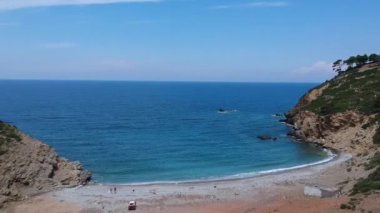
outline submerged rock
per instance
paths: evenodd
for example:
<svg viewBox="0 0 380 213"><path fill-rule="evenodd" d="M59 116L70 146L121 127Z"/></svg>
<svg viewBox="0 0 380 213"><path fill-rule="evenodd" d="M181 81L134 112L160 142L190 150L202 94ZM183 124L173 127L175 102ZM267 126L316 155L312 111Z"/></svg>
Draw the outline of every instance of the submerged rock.
<svg viewBox="0 0 380 213"><path fill-rule="evenodd" d="M275 117L284 117L284 114L282 113L277 113L272 115Z"/></svg>
<svg viewBox="0 0 380 213"><path fill-rule="evenodd" d="M221 107L218 111L219 113L223 113L227 111L226 110L222 108Z"/></svg>
<svg viewBox="0 0 380 213"><path fill-rule="evenodd" d="M270 136L264 135L261 135L257 136L258 139L263 140L270 140L273 138Z"/></svg>

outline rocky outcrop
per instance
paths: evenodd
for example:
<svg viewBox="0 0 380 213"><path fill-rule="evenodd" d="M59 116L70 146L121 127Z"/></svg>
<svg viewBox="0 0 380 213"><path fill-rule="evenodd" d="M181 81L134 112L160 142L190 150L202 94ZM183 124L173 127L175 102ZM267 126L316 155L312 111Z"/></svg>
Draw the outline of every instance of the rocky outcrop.
<svg viewBox="0 0 380 213"><path fill-rule="evenodd" d="M73 162L75 163L70 162L56 154L53 149L46 145L21 133L17 133L21 136L19 141L13 141L7 145L6 151L0 155L0 170L1 174L0 179L0 206L2 206L5 202L10 201L22 200L33 194L50 191L51 190L62 187L71 187L87 184L91 177L91 173L84 170L79 163Z"/></svg>
<svg viewBox="0 0 380 213"><path fill-rule="evenodd" d="M318 87L311 90L302 97L298 102L285 116L288 118L290 118L295 115L299 112L301 111L309 104L313 101L320 97L322 95L323 91L329 87L329 83L324 83Z"/></svg>
<svg viewBox="0 0 380 213"><path fill-rule="evenodd" d="M293 130L289 135L301 141L312 143L341 152L347 152L351 154L352 158L340 166L346 167L346 177L342 176L345 180L340 183L336 187L341 193L352 196L358 193L367 193L380 189L378 183L380 171L379 162L376 157L380 151L380 103L380 64L373 63L355 68L351 68L339 73L336 77L307 92L291 110L286 115L286 122L292 125ZM318 197L333 196L336 191L316 186L306 186L304 189L304 195ZM366 165L372 165L371 168Z"/></svg>
<svg viewBox="0 0 380 213"><path fill-rule="evenodd" d="M380 101L379 97L380 93L379 82L380 84L380 78L378 74L380 71L380 64L369 64L357 69L353 69L341 73L332 79L311 90L304 95L298 102L286 115L286 122L293 125L294 130L289 134L306 142L316 143L322 146L345 152L349 152L354 155L366 155L373 152L377 149L374 140L380 134L379 123Z"/></svg>
<svg viewBox="0 0 380 213"><path fill-rule="evenodd" d="M379 125L372 125L366 128L362 128L373 119L373 117L356 112L350 111L323 116L318 115L312 112L306 111L300 111L292 117L294 128L293 135L307 142L316 143L322 146L345 152L349 152L355 155L364 155L369 154L370 150L374 150L373 137Z"/></svg>

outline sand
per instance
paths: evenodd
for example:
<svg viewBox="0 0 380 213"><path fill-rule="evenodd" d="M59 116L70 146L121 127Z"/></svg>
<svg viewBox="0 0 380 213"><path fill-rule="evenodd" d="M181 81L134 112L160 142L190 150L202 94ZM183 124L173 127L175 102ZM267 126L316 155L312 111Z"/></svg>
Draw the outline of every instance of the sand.
<svg viewBox="0 0 380 213"><path fill-rule="evenodd" d="M349 201L347 196L338 194L331 198L308 197L303 194L304 186L318 186L339 188L344 193L352 185L351 181L359 178L365 174L359 165L361 159L355 158L346 153L341 153L331 161L313 166L242 179L199 182L134 185L90 185L81 187L58 190L33 197L25 201L13 204L5 211L14 213L39 212L127 212L128 201L135 200L138 206L136 212L178 212L182 213L193 212L299 212L338 212L340 204ZM372 204L380 201L379 197L374 197ZM117 188L116 193L111 193L110 188Z"/></svg>

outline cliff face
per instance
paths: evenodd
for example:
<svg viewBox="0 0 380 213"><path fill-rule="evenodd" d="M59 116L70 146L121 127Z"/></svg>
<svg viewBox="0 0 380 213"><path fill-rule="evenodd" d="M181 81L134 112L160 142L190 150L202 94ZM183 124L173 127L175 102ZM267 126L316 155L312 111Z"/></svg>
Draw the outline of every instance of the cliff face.
<svg viewBox="0 0 380 213"><path fill-rule="evenodd" d="M345 72L311 90L301 98L299 102L286 114L288 122L294 125L294 130L293 135L305 141L319 144L326 147L341 151L349 152L355 155L366 155L375 151L374 137L379 131L379 126L380 74L380 65L370 65L355 69L353 69Z"/></svg>
<svg viewBox="0 0 380 213"><path fill-rule="evenodd" d="M294 135L308 142L315 143L330 148L341 151L348 152L355 155L366 155L376 149L373 142L373 138L379 125L375 124L365 129L363 127L374 117L351 111L324 116L321 116L309 111L301 111L292 117L294 121Z"/></svg>
<svg viewBox="0 0 380 213"><path fill-rule="evenodd" d="M5 123L1 123L0 134L0 144L1 148L0 159L0 207L8 201L20 200L34 194L49 191L56 188L63 187L70 187L87 184L92 175L87 171L83 170L80 164L70 162L58 156L49 146L31 138L21 133L13 127ZM10 135L5 133L11 131Z"/></svg>

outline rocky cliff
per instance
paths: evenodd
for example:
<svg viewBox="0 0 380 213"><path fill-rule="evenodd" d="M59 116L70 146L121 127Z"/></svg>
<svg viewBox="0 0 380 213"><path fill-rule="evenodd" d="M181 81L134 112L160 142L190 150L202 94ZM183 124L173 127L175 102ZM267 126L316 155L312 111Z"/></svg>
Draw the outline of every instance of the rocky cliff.
<svg viewBox="0 0 380 213"><path fill-rule="evenodd" d="M0 122L0 199L0 207L8 201L22 200L33 194L49 191L61 187L72 187L87 184L92 175L87 171L83 170L80 164L75 162L70 162L56 154L52 148L20 132L14 127L5 123Z"/></svg>
<svg viewBox="0 0 380 213"><path fill-rule="evenodd" d="M341 73L334 78L309 91L300 100L286 115L288 122L294 125L294 130L291 134L296 137L308 142L316 143L326 147L341 151L349 152L355 155L367 155L374 152L377 148L376 144L379 133L380 109L380 64L369 64L358 68L354 68Z"/></svg>

